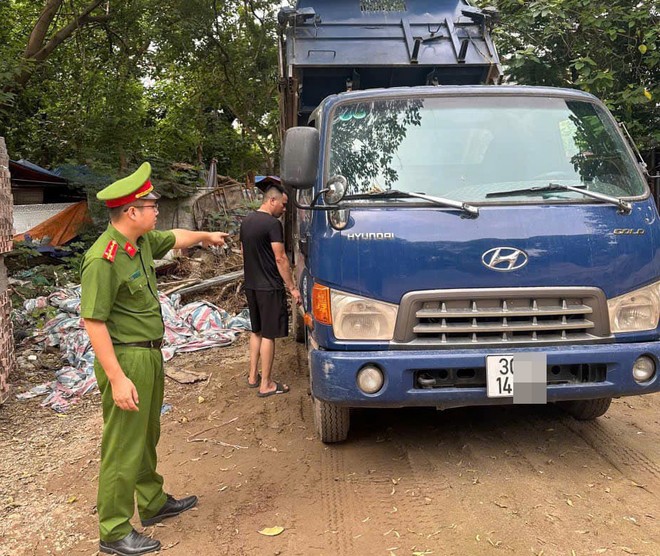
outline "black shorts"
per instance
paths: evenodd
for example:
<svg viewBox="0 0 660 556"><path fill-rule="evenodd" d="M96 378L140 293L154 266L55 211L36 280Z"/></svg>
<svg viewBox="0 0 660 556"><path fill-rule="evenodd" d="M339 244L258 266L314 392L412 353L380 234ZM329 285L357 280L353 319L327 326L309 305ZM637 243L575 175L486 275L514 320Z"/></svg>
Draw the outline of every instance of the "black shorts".
<svg viewBox="0 0 660 556"><path fill-rule="evenodd" d="M288 336L288 312L286 290L258 290L246 289L245 292L247 299L251 322L252 332L257 333L261 333L262 337L269 339L284 337Z"/></svg>

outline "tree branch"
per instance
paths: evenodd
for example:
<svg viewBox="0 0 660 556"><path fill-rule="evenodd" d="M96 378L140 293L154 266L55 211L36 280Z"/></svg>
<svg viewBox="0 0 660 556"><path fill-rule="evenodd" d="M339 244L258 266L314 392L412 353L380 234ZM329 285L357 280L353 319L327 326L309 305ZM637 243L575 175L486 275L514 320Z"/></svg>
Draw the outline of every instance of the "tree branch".
<svg viewBox="0 0 660 556"><path fill-rule="evenodd" d="M101 16L91 16L87 18L86 23L104 23L110 20L111 18L109 14Z"/></svg>
<svg viewBox="0 0 660 556"><path fill-rule="evenodd" d="M47 0L45 5L30 35L24 54L24 59L31 59L42 47L46 36L56 14L62 4L63 0Z"/></svg>
<svg viewBox="0 0 660 556"><path fill-rule="evenodd" d="M46 0L46 3L30 35L23 57L24 62L21 70L12 83L4 87L3 93L11 93L25 86L29 80L36 66L34 62L40 63L47 59L57 47L68 39L80 28L92 22L96 23L109 19L111 15L99 16L91 16L92 12L106 0L92 0L82 12L58 31L44 44L50 27L63 3L63 0ZM25 62L33 62L32 64L25 64Z"/></svg>
<svg viewBox="0 0 660 556"><path fill-rule="evenodd" d="M104 0L93 0L83 11L79 16L73 19L66 25L54 34L48 42L30 58L36 61L40 62L46 59L59 45L72 36L75 31L88 23L91 17L91 12L97 8ZM105 19L109 19L109 15L96 17L95 20ZM48 0L52 2L57 0Z"/></svg>

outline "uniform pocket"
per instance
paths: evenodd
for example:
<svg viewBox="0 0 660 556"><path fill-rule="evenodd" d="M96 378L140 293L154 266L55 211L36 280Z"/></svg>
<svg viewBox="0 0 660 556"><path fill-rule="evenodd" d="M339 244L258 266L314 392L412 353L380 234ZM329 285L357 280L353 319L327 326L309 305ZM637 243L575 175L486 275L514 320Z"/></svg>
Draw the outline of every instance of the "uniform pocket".
<svg viewBox="0 0 660 556"><path fill-rule="evenodd" d="M146 277L142 276L142 277L128 282L127 287L131 295L131 299L136 303L136 306L140 307L146 305L147 299L149 292L148 285Z"/></svg>

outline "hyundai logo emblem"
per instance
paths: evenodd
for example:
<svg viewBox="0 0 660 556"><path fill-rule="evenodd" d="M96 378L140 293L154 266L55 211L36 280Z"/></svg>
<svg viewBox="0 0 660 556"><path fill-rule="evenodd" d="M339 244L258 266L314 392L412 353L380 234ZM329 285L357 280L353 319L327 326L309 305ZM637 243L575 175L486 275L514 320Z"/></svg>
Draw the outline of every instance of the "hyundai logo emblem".
<svg viewBox="0 0 660 556"><path fill-rule="evenodd" d="M525 266L528 262L528 255L523 251L519 249L510 247L495 247L482 254L482 263L492 270L504 272L516 270Z"/></svg>

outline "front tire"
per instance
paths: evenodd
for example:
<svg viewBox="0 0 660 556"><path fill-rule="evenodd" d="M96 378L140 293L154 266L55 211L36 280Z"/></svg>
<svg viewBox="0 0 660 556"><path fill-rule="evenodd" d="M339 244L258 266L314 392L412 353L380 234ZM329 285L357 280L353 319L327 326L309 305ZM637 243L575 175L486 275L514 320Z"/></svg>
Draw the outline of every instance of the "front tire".
<svg viewBox="0 0 660 556"><path fill-rule="evenodd" d="M559 405L562 408L576 419L586 421L595 419L605 414L609 408L612 400L612 398L598 398L600 399L582 400L577 400L564 402L560 402Z"/></svg>
<svg viewBox="0 0 660 556"><path fill-rule="evenodd" d="M350 412L349 408L332 404L313 398L312 397L315 424L318 435L323 443L333 443L345 441L348 434L350 423Z"/></svg>

